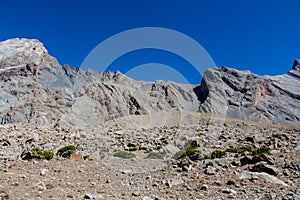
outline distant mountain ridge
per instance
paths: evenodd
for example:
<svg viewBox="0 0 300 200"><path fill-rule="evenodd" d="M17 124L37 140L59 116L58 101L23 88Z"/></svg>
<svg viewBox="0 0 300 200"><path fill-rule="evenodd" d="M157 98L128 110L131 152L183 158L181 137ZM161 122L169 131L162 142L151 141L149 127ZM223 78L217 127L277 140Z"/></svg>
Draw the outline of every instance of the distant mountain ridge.
<svg viewBox="0 0 300 200"><path fill-rule="evenodd" d="M209 69L205 72L201 85L194 85L180 84L169 81L158 81L154 82L136 81L118 72L97 72L90 70L85 71L68 65L61 66L54 57L50 56L42 43L37 40L18 38L0 42L0 124L15 123L31 123L39 126L62 127L79 126L77 127L92 126L110 120L129 115L145 115L160 111L170 111L179 112L183 110L189 111L209 113L223 116L285 124L300 125L300 83L299 60L296 60L291 71L287 74L278 76L259 76L247 71L240 71L226 67L214 68Z"/></svg>

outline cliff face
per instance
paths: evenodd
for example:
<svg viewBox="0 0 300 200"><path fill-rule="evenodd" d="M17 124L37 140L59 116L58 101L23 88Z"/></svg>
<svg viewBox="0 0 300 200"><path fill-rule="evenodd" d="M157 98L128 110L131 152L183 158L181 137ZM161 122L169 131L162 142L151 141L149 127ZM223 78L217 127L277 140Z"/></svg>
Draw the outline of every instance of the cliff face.
<svg viewBox="0 0 300 200"><path fill-rule="evenodd" d="M261 77L246 71L240 71L224 67L207 70L200 86L179 84L169 81L146 82L133 80L118 72L112 73L103 73L90 70L86 71L66 65L62 67L56 59L49 55L43 44L36 40L22 39L12 39L0 43L0 124L15 123L30 123L35 125L52 127L61 126L88 126L97 124L120 117L130 115L143 115L161 111L168 111L173 110L178 112L182 110L203 112L246 119L280 123L300 125L299 119L300 113L300 82L299 61L295 61L293 68L288 74L273 77L267 76Z"/></svg>
<svg viewBox="0 0 300 200"><path fill-rule="evenodd" d="M299 124L300 116L300 82L299 69L295 63L293 69L287 75L271 76L259 76L247 71L240 71L225 67L211 69L207 70L201 84L201 87L205 94L206 98L200 105L200 112L206 112L230 117L277 123L288 124ZM294 62L299 64L299 61Z"/></svg>

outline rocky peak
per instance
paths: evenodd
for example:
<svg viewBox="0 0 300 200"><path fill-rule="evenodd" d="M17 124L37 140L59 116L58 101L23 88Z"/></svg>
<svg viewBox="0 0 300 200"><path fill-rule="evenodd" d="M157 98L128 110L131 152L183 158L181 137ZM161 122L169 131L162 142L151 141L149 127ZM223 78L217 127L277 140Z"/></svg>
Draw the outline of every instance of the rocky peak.
<svg viewBox="0 0 300 200"><path fill-rule="evenodd" d="M300 72L300 60L296 59L294 62L292 69L296 71Z"/></svg>
<svg viewBox="0 0 300 200"><path fill-rule="evenodd" d="M56 80L50 76L49 73L56 74L62 73L63 69L55 58L48 54L48 52L44 46L41 42L35 39L15 38L0 42L0 78L5 81L9 80L13 77L17 78L21 76L23 77L40 75L40 79L49 80ZM42 70L45 73L41 73Z"/></svg>
<svg viewBox="0 0 300 200"><path fill-rule="evenodd" d="M40 65L43 61L44 57L48 57L48 53L46 49L43 44L39 41L35 39L15 38L16 39L11 39L1 42L0 43L0 68L3 69L11 67L16 67L28 64Z"/></svg>

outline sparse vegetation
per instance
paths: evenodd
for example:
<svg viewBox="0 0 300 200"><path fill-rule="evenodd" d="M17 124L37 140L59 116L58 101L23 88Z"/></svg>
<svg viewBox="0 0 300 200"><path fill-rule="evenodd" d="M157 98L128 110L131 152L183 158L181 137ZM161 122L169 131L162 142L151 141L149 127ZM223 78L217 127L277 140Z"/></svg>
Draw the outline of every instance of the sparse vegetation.
<svg viewBox="0 0 300 200"><path fill-rule="evenodd" d="M262 148L255 148L251 150L251 155L254 156L259 156L263 154L270 154L270 149L265 147L260 147Z"/></svg>
<svg viewBox="0 0 300 200"><path fill-rule="evenodd" d="M242 146L238 146L240 147L230 148L229 148L225 150L226 152L237 153L251 152L251 148Z"/></svg>
<svg viewBox="0 0 300 200"><path fill-rule="evenodd" d="M241 147L229 148L225 150L217 150L212 152L210 156L208 155L205 156L205 159L212 159L226 157L226 153L236 153L240 154L244 156L248 154L247 153L252 156L259 156L263 154L270 154L270 149L265 147L255 148L246 147L240 146Z"/></svg>
<svg viewBox="0 0 300 200"><path fill-rule="evenodd" d="M113 156L116 157L126 159L135 158L136 156L134 153L126 151L118 151L114 153Z"/></svg>
<svg viewBox="0 0 300 200"><path fill-rule="evenodd" d="M162 159L165 155L165 153L161 152L152 152L148 154L146 158L147 159Z"/></svg>
<svg viewBox="0 0 300 200"><path fill-rule="evenodd" d="M212 152L210 157L212 158L210 159L221 158L226 156L226 151L217 150Z"/></svg>
<svg viewBox="0 0 300 200"><path fill-rule="evenodd" d="M73 145L69 145L67 146L66 146L58 150L56 154L58 156L66 157L70 157L71 154L76 151L76 147Z"/></svg>
<svg viewBox="0 0 300 200"><path fill-rule="evenodd" d="M189 157L190 158L196 155L197 154L201 153L200 152L197 148L197 145L193 143L192 143L189 145L184 149L178 152L173 156L175 160L176 159L180 159L185 157Z"/></svg>
<svg viewBox="0 0 300 200"><path fill-rule="evenodd" d="M42 151L41 149L37 148L33 148L31 151L37 155L33 158L36 159L43 159L50 160L54 157L54 153L50 151Z"/></svg>

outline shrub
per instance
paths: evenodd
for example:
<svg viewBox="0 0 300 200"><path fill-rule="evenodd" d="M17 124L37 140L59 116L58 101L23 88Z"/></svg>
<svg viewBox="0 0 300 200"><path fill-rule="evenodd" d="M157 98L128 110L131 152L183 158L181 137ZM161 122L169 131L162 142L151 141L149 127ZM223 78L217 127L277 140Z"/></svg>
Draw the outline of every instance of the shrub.
<svg viewBox="0 0 300 200"><path fill-rule="evenodd" d="M113 156L116 157L126 159L135 158L136 156L134 153L125 151L118 151L114 153Z"/></svg>
<svg viewBox="0 0 300 200"><path fill-rule="evenodd" d="M54 152L49 151L45 151L43 152L45 159L50 160L54 157Z"/></svg>
<svg viewBox="0 0 300 200"><path fill-rule="evenodd" d="M152 152L148 154L146 158L147 159L162 159L165 155L165 153L157 152Z"/></svg>
<svg viewBox="0 0 300 200"><path fill-rule="evenodd" d="M73 145L70 145L66 146L58 150L56 154L59 156L65 157L69 157L71 153L75 152L76 151L76 147Z"/></svg>
<svg viewBox="0 0 300 200"><path fill-rule="evenodd" d="M201 153L199 152L201 151L197 150L197 146L192 143L193 144L191 144L186 147L187 148L176 153L173 157L176 159L180 159L185 157L189 157L190 158L196 155L197 154Z"/></svg>
<svg viewBox="0 0 300 200"><path fill-rule="evenodd" d="M239 146L241 147L229 148L225 150L226 152L237 153L242 153L247 152L245 151L251 152L251 148L247 147Z"/></svg>
<svg viewBox="0 0 300 200"><path fill-rule="evenodd" d="M33 157L35 158L33 159L43 159L50 160L54 157L54 153L50 151L42 151L41 149L37 148L33 148L31 151L35 153L37 155Z"/></svg>
<svg viewBox="0 0 300 200"><path fill-rule="evenodd" d="M212 152L210 156L205 156L205 159L212 159L225 157L227 152L236 153L240 154L244 156L248 154L245 152L249 152L251 155L252 156L259 156L263 154L270 154L270 149L265 147L255 148L246 147L240 146L242 147L229 148L225 150L217 150L213 152Z"/></svg>
<svg viewBox="0 0 300 200"><path fill-rule="evenodd" d="M259 156L263 154L270 154L270 149L265 147L260 147L262 148L253 148L251 151L251 155L254 156Z"/></svg>

